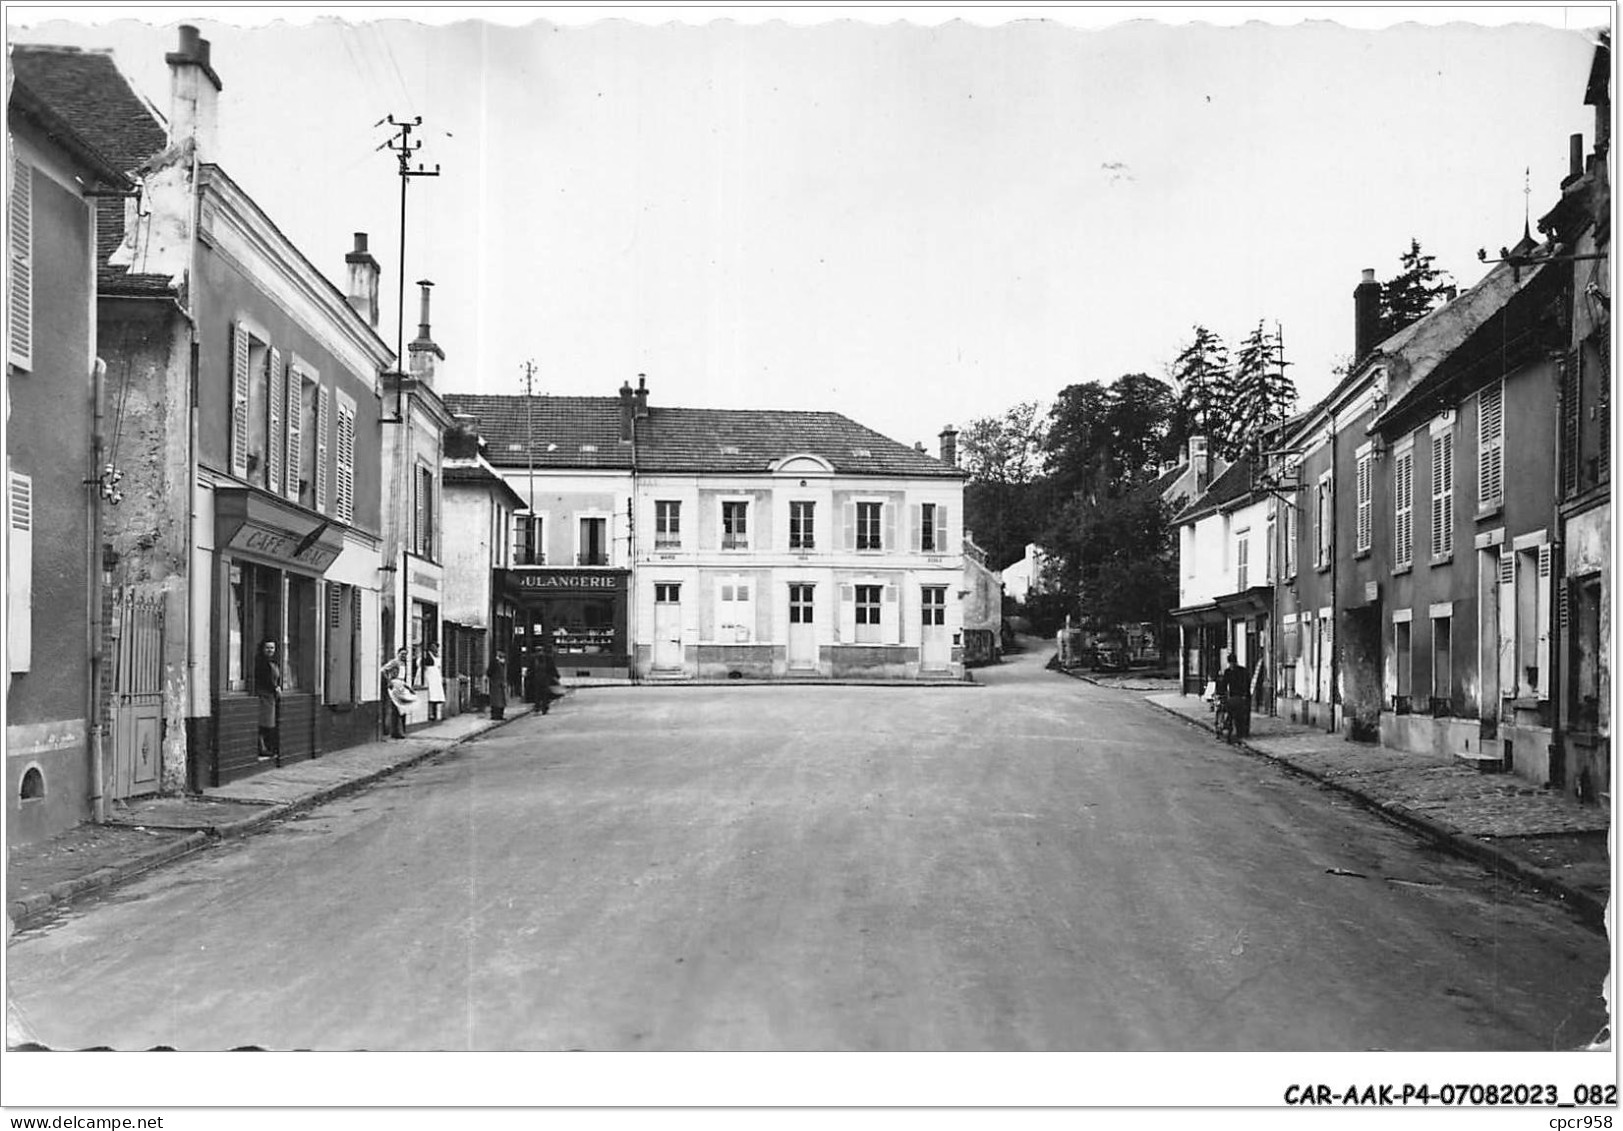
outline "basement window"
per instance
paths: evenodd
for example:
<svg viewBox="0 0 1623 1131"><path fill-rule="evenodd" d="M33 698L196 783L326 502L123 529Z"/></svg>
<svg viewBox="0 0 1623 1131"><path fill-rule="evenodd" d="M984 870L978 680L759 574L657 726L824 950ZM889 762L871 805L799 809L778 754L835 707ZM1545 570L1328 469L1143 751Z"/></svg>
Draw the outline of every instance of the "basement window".
<svg viewBox="0 0 1623 1131"><path fill-rule="evenodd" d="M45 789L44 777L38 767L30 767L23 775L20 788L20 800L24 801L44 799Z"/></svg>

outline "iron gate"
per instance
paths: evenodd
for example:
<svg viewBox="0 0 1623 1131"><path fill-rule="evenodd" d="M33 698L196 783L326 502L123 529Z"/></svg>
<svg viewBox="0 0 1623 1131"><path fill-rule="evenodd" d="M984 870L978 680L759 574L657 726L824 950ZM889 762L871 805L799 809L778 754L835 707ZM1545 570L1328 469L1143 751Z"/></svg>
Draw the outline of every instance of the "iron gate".
<svg viewBox="0 0 1623 1131"><path fill-rule="evenodd" d="M116 800L159 791L162 741L164 596L159 587L131 586L114 590L112 618L113 643L112 704L113 766L111 796Z"/></svg>

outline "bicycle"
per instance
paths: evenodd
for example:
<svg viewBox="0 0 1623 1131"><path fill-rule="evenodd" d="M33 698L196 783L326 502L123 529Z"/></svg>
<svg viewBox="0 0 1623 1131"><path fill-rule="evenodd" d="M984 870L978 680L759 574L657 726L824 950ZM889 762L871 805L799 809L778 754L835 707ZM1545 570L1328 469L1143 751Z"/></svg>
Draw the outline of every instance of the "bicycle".
<svg viewBox="0 0 1623 1131"><path fill-rule="evenodd" d="M1214 729L1216 734L1226 742L1232 744L1236 739L1236 723L1232 712L1225 697L1220 696L1214 703Z"/></svg>

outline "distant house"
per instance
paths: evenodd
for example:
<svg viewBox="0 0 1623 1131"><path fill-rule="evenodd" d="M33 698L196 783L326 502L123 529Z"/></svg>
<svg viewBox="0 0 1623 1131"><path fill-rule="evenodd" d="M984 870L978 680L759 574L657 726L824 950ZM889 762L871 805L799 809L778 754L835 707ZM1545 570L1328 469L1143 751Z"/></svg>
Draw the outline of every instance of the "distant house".
<svg viewBox="0 0 1623 1131"><path fill-rule="evenodd" d="M963 538L963 577L959 597L963 642L963 660L966 666L995 663L1001 658L1003 585L999 572L988 568L986 553L966 532Z"/></svg>
<svg viewBox="0 0 1623 1131"><path fill-rule="evenodd" d="M1032 594L1043 591L1044 554L1035 543L1027 543L1023 559L1004 568L1002 574L1005 595L1012 600L1024 604Z"/></svg>
<svg viewBox="0 0 1623 1131"><path fill-rule="evenodd" d="M104 704L118 658L105 631L112 613L98 580L101 517L119 487L102 474L108 428L100 415L107 407L95 320L95 209L98 196L117 197L134 189L119 158L69 122L64 112L77 92L34 65L28 49L14 48L8 111L7 439L6 544L6 797L8 844L18 845L47 837L104 811L110 783L103 739Z"/></svg>
<svg viewBox="0 0 1623 1131"><path fill-rule="evenodd" d="M965 586L961 520L964 474L953 465L893 441L837 413L651 407L645 381L615 397L521 397L446 395L451 411L476 420L487 457L527 506L514 516L512 565L497 574L496 589L519 609L509 669L523 671L542 632L552 643L565 681L601 678L951 678L963 674L960 590Z"/></svg>

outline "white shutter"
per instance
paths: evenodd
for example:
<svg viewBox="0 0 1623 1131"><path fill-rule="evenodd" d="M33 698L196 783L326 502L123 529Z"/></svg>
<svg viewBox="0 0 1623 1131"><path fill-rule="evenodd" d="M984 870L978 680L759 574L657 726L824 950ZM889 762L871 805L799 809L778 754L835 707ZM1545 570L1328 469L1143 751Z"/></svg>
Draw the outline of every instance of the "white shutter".
<svg viewBox="0 0 1623 1131"><path fill-rule="evenodd" d="M936 552L941 553L953 553L953 545L949 539L948 514L948 507L943 504L938 504L935 509L934 530Z"/></svg>
<svg viewBox="0 0 1623 1131"><path fill-rule="evenodd" d="M913 504L910 509L911 528L910 533L910 544L912 552L919 553L922 549L922 504Z"/></svg>
<svg viewBox="0 0 1623 1131"><path fill-rule="evenodd" d="M893 553L898 547L896 539L896 513L898 508L895 504L887 502L880 504L882 515L882 527L883 531L881 549Z"/></svg>
<svg viewBox="0 0 1623 1131"><path fill-rule="evenodd" d="M856 641L856 633L854 585L841 583L839 587L839 616L838 623L839 631L838 642L849 643Z"/></svg>
<svg viewBox="0 0 1623 1131"><path fill-rule="evenodd" d="M1432 456L1432 488L1431 551L1433 555L1444 555L1452 553L1452 476L1453 448L1451 432L1442 432L1433 437Z"/></svg>
<svg viewBox="0 0 1623 1131"><path fill-rule="evenodd" d="M844 530L843 550L850 551L854 550L856 545L856 504L850 500L843 504Z"/></svg>
<svg viewBox="0 0 1623 1131"><path fill-rule="evenodd" d="M318 390L316 412L313 424L315 431L315 466L314 470L315 496L314 502L316 509L325 512L329 509L328 490L328 445L327 438L330 425L330 394L326 385L320 384Z"/></svg>
<svg viewBox="0 0 1623 1131"><path fill-rule="evenodd" d="M301 482L306 478L306 470L303 465L302 437L303 425L303 377L290 363L287 367L286 427L287 431L286 496L296 502L301 498Z"/></svg>
<svg viewBox="0 0 1623 1131"><path fill-rule="evenodd" d="M231 384L232 412L230 438L231 473L241 479L247 479L249 405L249 367L248 333L239 323L232 328Z"/></svg>
<svg viewBox="0 0 1623 1131"><path fill-rule="evenodd" d="M1399 568L1410 566L1413 560L1413 454L1412 449L1397 457L1394 470L1394 565Z"/></svg>
<svg viewBox="0 0 1623 1131"><path fill-rule="evenodd" d="M32 368L33 295L32 280L32 167L15 158L12 163L12 182L9 206L9 239L10 255L8 313L8 358L13 365L23 369Z"/></svg>
<svg viewBox="0 0 1623 1131"><path fill-rule="evenodd" d="M13 673L31 671L32 570L32 489L30 476L10 473L7 503L8 516L7 579L8 641L9 669Z"/></svg>
<svg viewBox="0 0 1623 1131"><path fill-rule="evenodd" d="M902 641L901 607L898 598L898 587L894 584L883 585L881 613L882 627L882 638L886 644L898 644Z"/></svg>
<svg viewBox="0 0 1623 1131"><path fill-rule="evenodd" d="M1361 551L1370 549L1372 538L1372 456L1365 454L1357 458L1356 475L1356 490L1357 494L1356 515L1356 533L1357 549Z"/></svg>
<svg viewBox="0 0 1623 1131"><path fill-rule="evenodd" d="M1538 670L1538 678L1535 693L1539 699L1551 699L1552 683L1550 666L1551 650L1551 593L1552 548L1548 543L1538 547L1537 562L1537 592L1536 653L1535 660Z"/></svg>
<svg viewBox="0 0 1623 1131"><path fill-rule="evenodd" d="M354 495L355 423L356 408L354 402L340 393L338 405L337 434L336 517L347 524L353 524L355 501Z"/></svg>
<svg viewBox="0 0 1623 1131"><path fill-rule="evenodd" d="M287 376L279 350L272 348L269 352L267 383L267 430L266 457L267 489L274 494L284 494L284 482L286 433L283 416L285 408Z"/></svg>
<svg viewBox="0 0 1623 1131"><path fill-rule="evenodd" d="M1487 509L1499 504L1503 498L1503 408L1502 385L1496 384L1482 390L1479 396L1478 444L1479 466L1479 509Z"/></svg>
<svg viewBox="0 0 1623 1131"><path fill-rule="evenodd" d="M1498 615L1498 636L1500 687L1501 696L1515 697L1519 683L1516 650L1515 552L1507 545L1501 547L1499 559ZM1492 704L1493 713L1498 714L1498 704Z"/></svg>

